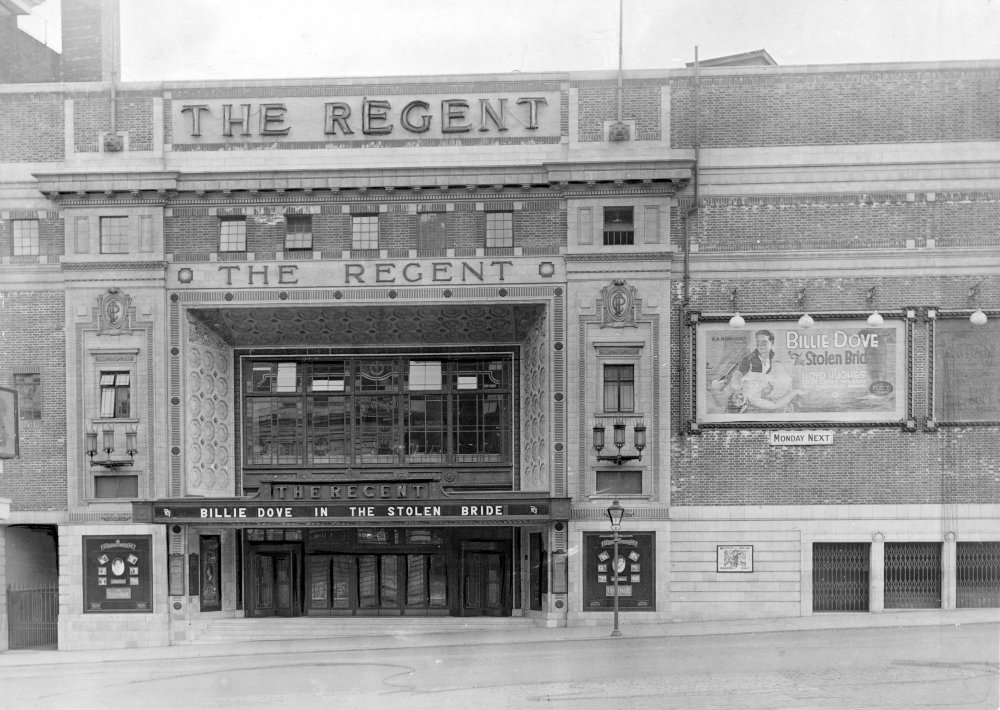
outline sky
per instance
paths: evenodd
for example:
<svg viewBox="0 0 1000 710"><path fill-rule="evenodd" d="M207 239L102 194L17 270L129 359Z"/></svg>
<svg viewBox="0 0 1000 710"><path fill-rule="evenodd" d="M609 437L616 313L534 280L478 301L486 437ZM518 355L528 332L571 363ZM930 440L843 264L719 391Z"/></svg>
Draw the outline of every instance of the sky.
<svg viewBox="0 0 1000 710"><path fill-rule="evenodd" d="M559 71L612 70L618 67L619 0L226 0L122 0L122 78L126 81L356 77ZM1000 59L1000 0L621 0L624 69L675 69L693 60L696 46L700 60L764 49L781 65L864 63ZM57 0L47 0L40 11L58 23Z"/></svg>

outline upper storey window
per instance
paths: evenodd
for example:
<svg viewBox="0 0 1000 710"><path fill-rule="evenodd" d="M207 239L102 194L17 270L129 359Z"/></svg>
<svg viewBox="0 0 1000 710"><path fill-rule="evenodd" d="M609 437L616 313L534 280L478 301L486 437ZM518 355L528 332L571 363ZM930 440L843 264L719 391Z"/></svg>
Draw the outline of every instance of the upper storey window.
<svg viewBox="0 0 1000 710"><path fill-rule="evenodd" d="M37 256L40 252L39 225L38 220L31 219L13 220L13 250L12 252L14 256Z"/></svg>
<svg viewBox="0 0 1000 710"><path fill-rule="evenodd" d="M286 215L286 225L285 250L311 250L313 246L312 225L312 219L310 215Z"/></svg>
<svg viewBox="0 0 1000 710"><path fill-rule="evenodd" d="M219 252L237 252L246 251L246 218L241 216L239 217L224 217L220 219L219 246Z"/></svg>
<svg viewBox="0 0 1000 710"><path fill-rule="evenodd" d="M501 212L486 212L486 247L508 248L513 246L513 213L508 211Z"/></svg>
<svg viewBox="0 0 1000 710"><path fill-rule="evenodd" d="M604 207L603 244L607 246L634 245L634 207Z"/></svg>
<svg viewBox="0 0 1000 710"><path fill-rule="evenodd" d="M446 249L446 228L445 213L435 212L419 214L417 249L423 251L442 250Z"/></svg>
<svg viewBox="0 0 1000 710"><path fill-rule="evenodd" d="M358 250L369 249L378 249L379 245L379 219L377 215L361 215L352 217L352 249Z"/></svg>
<svg viewBox="0 0 1000 710"><path fill-rule="evenodd" d="M129 234L127 217L100 217L100 250L102 254L125 254L129 252Z"/></svg>

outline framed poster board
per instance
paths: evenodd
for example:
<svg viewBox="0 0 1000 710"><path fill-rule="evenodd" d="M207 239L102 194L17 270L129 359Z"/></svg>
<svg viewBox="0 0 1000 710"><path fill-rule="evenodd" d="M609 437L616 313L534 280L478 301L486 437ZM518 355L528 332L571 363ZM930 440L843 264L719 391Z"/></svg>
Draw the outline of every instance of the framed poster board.
<svg viewBox="0 0 1000 710"><path fill-rule="evenodd" d="M753 545L717 545L717 573L753 573Z"/></svg>
<svg viewBox="0 0 1000 710"><path fill-rule="evenodd" d="M18 427L19 423L17 394L16 390L0 387L0 460L18 457L18 442L19 434Z"/></svg>
<svg viewBox="0 0 1000 710"><path fill-rule="evenodd" d="M996 375L1000 366L1000 320L992 318L982 325L972 325L967 315L952 318L938 317L933 326L933 401L930 416L938 424L1000 424L1000 379Z"/></svg>
<svg viewBox="0 0 1000 710"><path fill-rule="evenodd" d="M614 557L614 544L610 533L584 533L584 545L586 557L584 563L584 611L612 611L614 604L614 574L618 577L619 611L655 611L655 533L623 533L619 544L618 557Z"/></svg>
<svg viewBox="0 0 1000 710"><path fill-rule="evenodd" d="M149 613L153 612L152 597L152 536L83 536L84 613Z"/></svg>
<svg viewBox="0 0 1000 710"><path fill-rule="evenodd" d="M200 538L200 552L201 566L200 575L201 583L200 606L201 611L221 611L220 575L221 541L219 536L202 536Z"/></svg>
<svg viewBox="0 0 1000 710"><path fill-rule="evenodd" d="M836 320L817 322L810 328L801 328L795 320L763 320L735 330L724 322L696 323L695 358L695 415L698 423L744 425L748 423L778 423L782 425L810 422L853 424L898 423L906 418L907 407L905 322L887 320L883 326L869 326L862 320Z"/></svg>

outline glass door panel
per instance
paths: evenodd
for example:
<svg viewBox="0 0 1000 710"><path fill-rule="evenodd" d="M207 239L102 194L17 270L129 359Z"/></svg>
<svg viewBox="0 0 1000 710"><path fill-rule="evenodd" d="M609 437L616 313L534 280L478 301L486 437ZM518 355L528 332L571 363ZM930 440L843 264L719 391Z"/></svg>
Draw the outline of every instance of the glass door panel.
<svg viewBox="0 0 1000 710"><path fill-rule="evenodd" d="M354 581L354 555L335 555L332 559L332 594L331 605L333 609L344 610L352 608L352 589Z"/></svg>
<svg viewBox="0 0 1000 710"><path fill-rule="evenodd" d="M407 565L406 602L406 607L424 607L427 603L426 560L426 555L406 555Z"/></svg>
<svg viewBox="0 0 1000 710"><path fill-rule="evenodd" d="M431 555L428 584L429 592L428 605L433 608L445 608L448 606L446 565L444 555Z"/></svg>
<svg viewBox="0 0 1000 710"><path fill-rule="evenodd" d="M331 604L330 593L330 557L324 556L310 556L307 565L307 587L309 591L309 608L312 610L329 609Z"/></svg>
<svg viewBox="0 0 1000 710"><path fill-rule="evenodd" d="M382 555L380 559L381 563L380 598L380 606L384 609L398 609L399 603L398 557L395 555Z"/></svg>
<svg viewBox="0 0 1000 710"><path fill-rule="evenodd" d="M374 555L360 555L358 559L358 609L377 609L378 605L378 557Z"/></svg>

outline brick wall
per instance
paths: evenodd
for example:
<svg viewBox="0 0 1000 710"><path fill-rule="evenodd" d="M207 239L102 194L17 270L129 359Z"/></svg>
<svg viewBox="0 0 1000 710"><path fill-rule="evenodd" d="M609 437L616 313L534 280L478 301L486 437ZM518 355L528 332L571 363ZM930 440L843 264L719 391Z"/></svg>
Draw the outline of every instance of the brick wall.
<svg viewBox="0 0 1000 710"><path fill-rule="evenodd" d="M14 373L38 373L41 377L42 403L42 419L32 421L20 420L20 457L4 462L4 475L0 477L0 497L10 498L12 511L65 510L67 505L66 448L66 402L64 302L62 293L53 291L0 291L0 332L4 333L3 346L0 350L0 383L5 387L14 387Z"/></svg>
<svg viewBox="0 0 1000 710"><path fill-rule="evenodd" d="M110 11L110 7L115 0L63 0L61 7L62 27L62 45L61 80L67 82L98 81L109 79L103 70L105 48L102 46L111 39L104 36L105 30L111 29L102 20L102 13Z"/></svg>
<svg viewBox="0 0 1000 710"><path fill-rule="evenodd" d="M584 82L579 85L579 135L577 139L583 141L604 141L604 122L618 120L618 98L617 80L597 82ZM626 80L623 84L622 119L636 121L636 140L660 140L661 91L663 80Z"/></svg>
<svg viewBox="0 0 1000 710"><path fill-rule="evenodd" d="M149 92L122 92L117 95L115 106L115 123L117 132L127 132L129 136L128 146L130 151L150 151L153 147L153 94ZM98 152L98 136L112 129L110 91L99 94L92 93L73 95L74 103L74 144L77 152Z"/></svg>
<svg viewBox="0 0 1000 710"><path fill-rule="evenodd" d="M944 69L936 71L898 70L823 73L702 76L700 90L700 143L705 148L756 146L999 140L1000 124L995 119L995 101L1000 89L1000 71ZM671 146L686 149L694 145L694 78L671 80Z"/></svg>
<svg viewBox="0 0 1000 710"><path fill-rule="evenodd" d="M0 84L11 83L40 83L57 81L59 76L59 54L38 40L17 28L17 20L16 15L0 19Z"/></svg>
<svg viewBox="0 0 1000 710"><path fill-rule="evenodd" d="M38 94L0 94L0 162L40 162L64 160L64 96L57 93Z"/></svg>
<svg viewBox="0 0 1000 710"><path fill-rule="evenodd" d="M565 205L553 200L525 201L522 209L514 211L514 245L540 253L555 253L566 244L567 217ZM165 251L182 260L190 255L202 255L218 251L218 216L210 214L210 207L177 207L164 219ZM321 213L312 215L313 247L315 251L338 252L351 249L351 217L342 213L340 204L322 205ZM446 212L447 248L482 248L485 244L485 214L470 203L456 203L454 212ZM393 209L379 215L380 249L416 249L418 226L416 216L406 211L406 205L393 205ZM247 251L259 256L283 251L286 227L283 219L274 216L264 217L247 215ZM4 237L0 231L0 249Z"/></svg>

